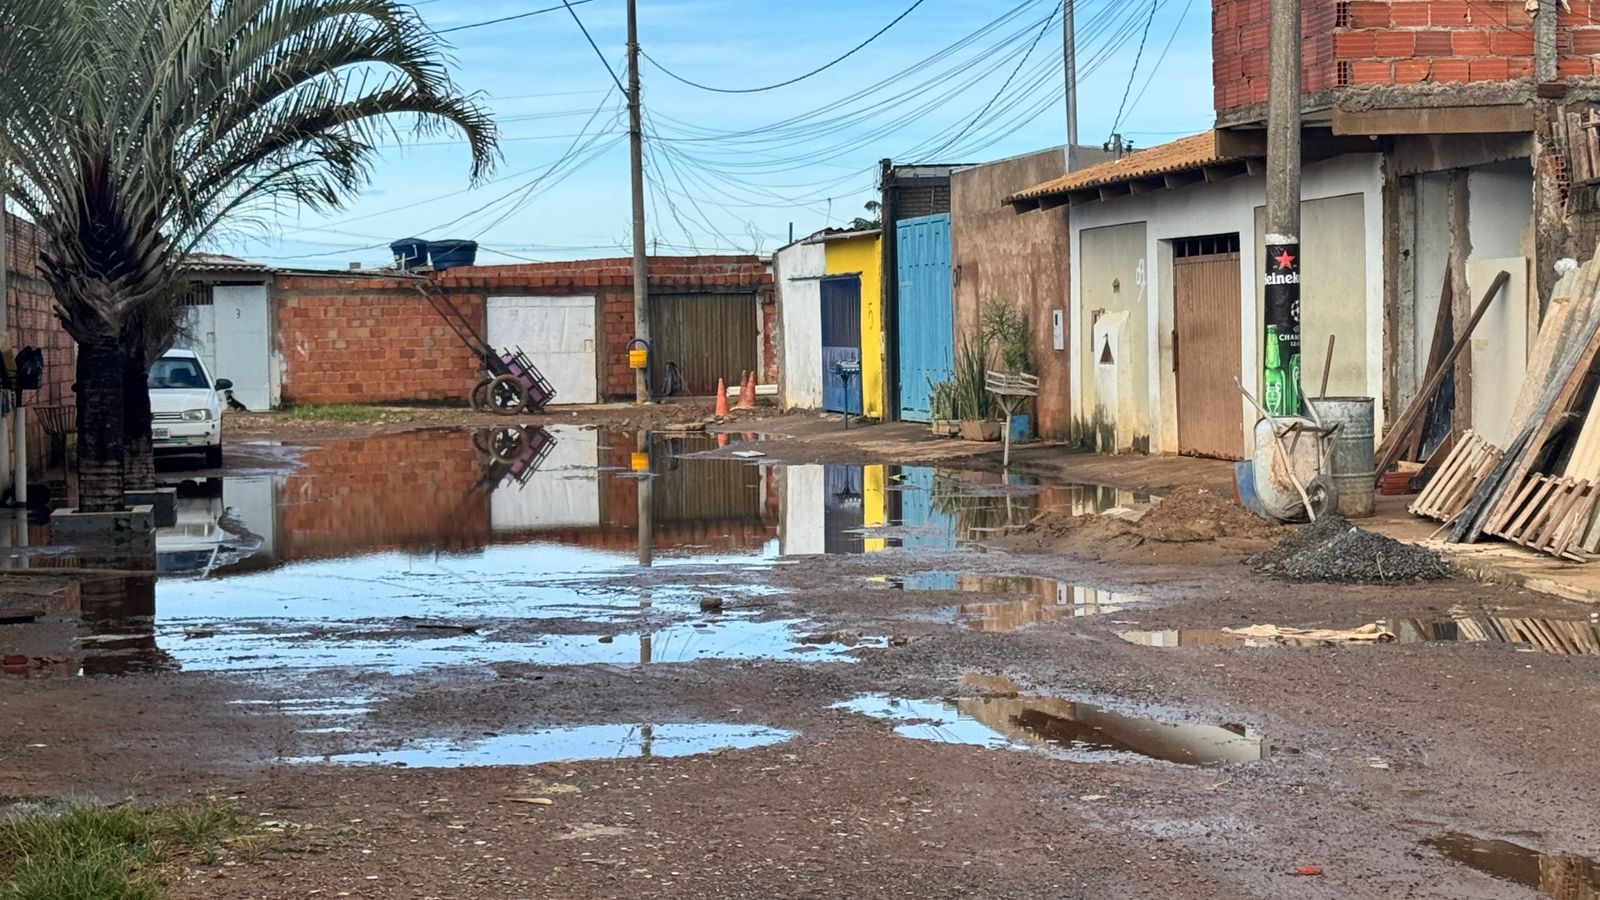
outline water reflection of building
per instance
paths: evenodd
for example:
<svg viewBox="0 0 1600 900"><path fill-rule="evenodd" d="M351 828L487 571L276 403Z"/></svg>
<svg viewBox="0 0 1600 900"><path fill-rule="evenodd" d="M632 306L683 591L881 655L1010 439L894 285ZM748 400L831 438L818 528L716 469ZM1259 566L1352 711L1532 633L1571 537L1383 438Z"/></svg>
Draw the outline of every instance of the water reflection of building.
<svg viewBox="0 0 1600 900"><path fill-rule="evenodd" d="M1046 623L1077 616L1090 616L1120 611L1145 599L1140 595L1065 584L1052 579L1021 576L1002 576L958 575L952 589L970 593L1021 595L1014 599L1003 599L960 605L958 615L970 628L988 632L1008 632L1037 623Z"/></svg>
<svg viewBox="0 0 1600 900"><path fill-rule="evenodd" d="M342 557L381 552L476 552L492 544L536 540L633 553L638 540L640 475L631 470L638 439L634 434L562 426L544 432L550 440L540 441L538 466L515 473L503 465L487 473L480 440L460 430L435 429L329 443L307 453L300 468L277 483L275 510L244 516L250 530L266 532L273 562ZM645 453L654 476L650 489L652 543L657 549L711 552L761 548L776 534L777 502L771 471L734 460L680 459L677 455L711 447L707 436L650 435ZM236 480L226 479L225 493Z"/></svg>
<svg viewBox="0 0 1600 900"><path fill-rule="evenodd" d="M1147 495L1098 486L1072 485L1042 487L1022 476L947 475L926 467L835 465L790 465L781 470L782 510L781 549L784 555L871 553L892 545L910 548L952 548L959 542L1002 536L1025 528L1041 511L1065 511L1075 514L1096 513L1119 507L1135 508L1150 501ZM893 526L893 537L875 535L874 528Z"/></svg>

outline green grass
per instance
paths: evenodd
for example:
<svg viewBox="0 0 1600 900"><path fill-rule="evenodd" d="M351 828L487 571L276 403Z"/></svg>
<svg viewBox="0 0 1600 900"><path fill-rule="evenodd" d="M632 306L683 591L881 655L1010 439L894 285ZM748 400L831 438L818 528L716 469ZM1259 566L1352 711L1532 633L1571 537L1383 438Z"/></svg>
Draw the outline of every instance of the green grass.
<svg viewBox="0 0 1600 900"><path fill-rule="evenodd" d="M24 809L0 821L0 900L158 900L165 896L159 881L161 867L177 862L203 859L215 854L222 841L242 835L252 827L246 815L229 807L210 804L179 807L121 807L113 809L84 806Z"/></svg>
<svg viewBox="0 0 1600 900"><path fill-rule="evenodd" d="M354 404L299 404L288 410L285 415L289 420L312 422L366 422L380 420L385 414L385 410L378 407Z"/></svg>

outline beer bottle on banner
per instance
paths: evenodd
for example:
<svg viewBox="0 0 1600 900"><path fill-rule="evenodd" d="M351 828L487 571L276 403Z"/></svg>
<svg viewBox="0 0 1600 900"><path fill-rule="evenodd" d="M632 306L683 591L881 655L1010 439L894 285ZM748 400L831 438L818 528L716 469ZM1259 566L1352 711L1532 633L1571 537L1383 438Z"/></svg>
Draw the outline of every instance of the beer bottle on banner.
<svg viewBox="0 0 1600 900"><path fill-rule="evenodd" d="M1300 415L1302 410L1301 371L1301 365L1302 355L1297 351L1293 351L1288 354L1288 359L1283 369L1288 373L1285 388L1285 407L1287 415Z"/></svg>
<svg viewBox="0 0 1600 900"><path fill-rule="evenodd" d="M1268 413L1275 416L1287 415L1286 404L1286 375L1282 367L1280 353L1280 341L1276 325L1268 325L1266 329L1266 338L1264 352L1264 390L1263 403Z"/></svg>

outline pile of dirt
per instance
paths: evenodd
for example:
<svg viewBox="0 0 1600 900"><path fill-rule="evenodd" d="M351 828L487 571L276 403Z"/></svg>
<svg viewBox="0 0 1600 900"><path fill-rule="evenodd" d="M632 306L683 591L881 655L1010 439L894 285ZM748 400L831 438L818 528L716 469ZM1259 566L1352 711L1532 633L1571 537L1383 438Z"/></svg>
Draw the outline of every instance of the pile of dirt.
<svg viewBox="0 0 1600 900"><path fill-rule="evenodd" d="M1442 580L1453 576L1451 569L1437 553L1358 528L1342 517L1330 515L1295 531L1271 548L1248 559L1246 564L1256 573L1297 581L1317 581L1359 583L1381 583Z"/></svg>
<svg viewBox="0 0 1600 900"><path fill-rule="evenodd" d="M1210 562L1236 559L1280 536L1282 528L1249 512L1230 496L1200 487L1186 486L1174 489L1140 515L1120 511L1077 516L1057 515L1044 517L1033 525L1034 540L1042 547L1084 553L1101 560L1150 562L1149 544L1164 545L1172 549L1183 547L1182 553L1162 556L1161 562Z"/></svg>
<svg viewBox="0 0 1600 900"><path fill-rule="evenodd" d="M1186 543L1212 541L1225 537L1269 539L1277 537L1280 531L1278 526L1250 512L1232 498L1204 488L1185 486L1168 493L1138 520L1128 523L1133 533L1144 539L1165 543Z"/></svg>

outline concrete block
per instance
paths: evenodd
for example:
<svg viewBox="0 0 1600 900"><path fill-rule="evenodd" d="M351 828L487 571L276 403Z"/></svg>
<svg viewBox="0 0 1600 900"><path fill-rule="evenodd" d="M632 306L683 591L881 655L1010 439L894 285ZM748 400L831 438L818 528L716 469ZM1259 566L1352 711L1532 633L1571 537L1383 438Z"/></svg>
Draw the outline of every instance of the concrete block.
<svg viewBox="0 0 1600 900"><path fill-rule="evenodd" d="M53 513L50 520L53 543L98 551L113 550L130 554L155 553L155 516L151 506L143 505L116 512L81 512L76 510L60 509Z"/></svg>
<svg viewBox="0 0 1600 900"><path fill-rule="evenodd" d="M124 495L125 502L129 507L148 505L153 508L154 522L157 528L169 528L177 525L177 487L162 487L144 491L127 491Z"/></svg>

